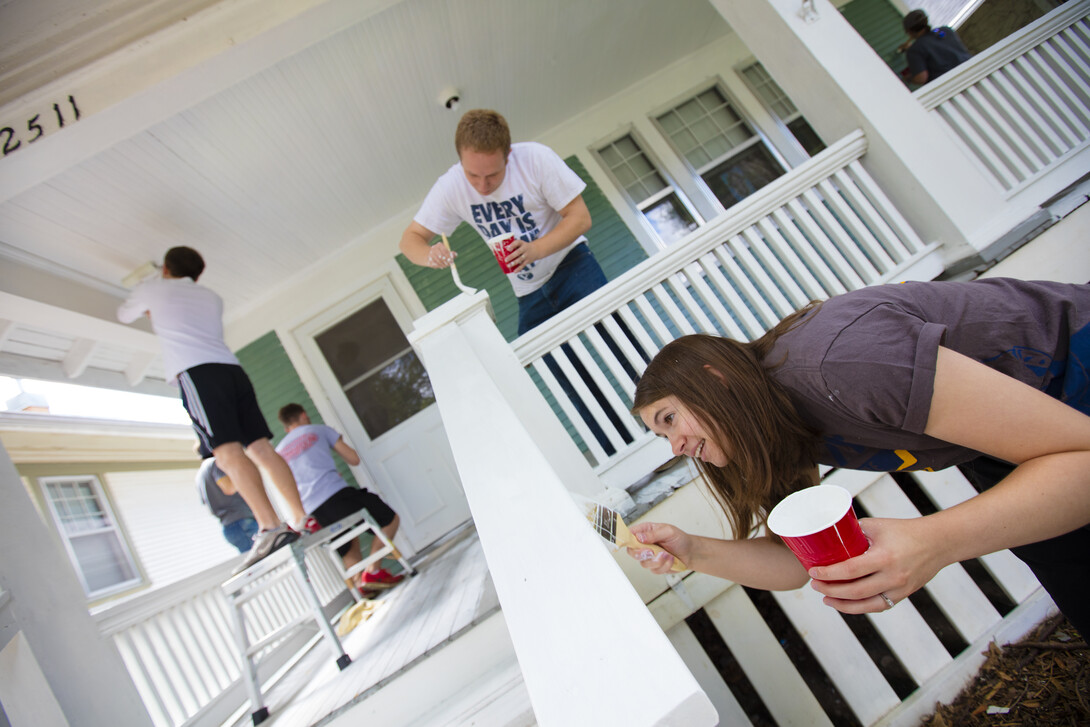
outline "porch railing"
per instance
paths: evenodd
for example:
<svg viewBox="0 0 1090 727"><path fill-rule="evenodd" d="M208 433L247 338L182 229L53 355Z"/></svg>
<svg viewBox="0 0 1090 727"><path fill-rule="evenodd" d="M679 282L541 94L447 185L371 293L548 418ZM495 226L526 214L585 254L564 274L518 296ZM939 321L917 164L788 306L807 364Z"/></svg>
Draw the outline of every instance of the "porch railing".
<svg viewBox="0 0 1090 727"><path fill-rule="evenodd" d="M1067 3L976 56L965 65L915 92L922 105L939 116L1009 197L1090 145L1090 0Z"/></svg>
<svg viewBox="0 0 1090 727"><path fill-rule="evenodd" d="M671 249L649 259L599 291L512 343L519 360L531 369L595 462L597 474L609 485L626 486L669 456L629 413L635 381L651 357L668 341L686 333L705 332L748 340L759 336L785 315L811 301L880 282L932 278L942 271L936 244L924 244L859 163L867 145L862 131L856 131L753 195ZM577 405L591 413L613 451L595 436ZM573 389L569 394L554 372L557 367Z"/></svg>
<svg viewBox="0 0 1090 727"><path fill-rule="evenodd" d="M704 687L715 699L722 724L752 725L736 694L752 691L778 724L804 724L827 727L849 721L844 708L862 725L870 727L913 727L934 710L936 701L950 702L979 669L993 639L1001 643L1018 639L1055 609L1027 567L1007 550L974 561L945 567L923 589L886 612L846 617L821 604L821 594L809 587L768 594L751 594L735 584L695 572L651 601L648 606L693 670L713 669L703 645L720 638L733 659L740 668L730 687L715 679ZM909 518L954 505L977 494L957 470L912 473L910 483L902 484L885 473L837 470L824 479L852 491L857 508L871 516ZM709 624L714 636L686 621L694 611L702 611L698 622Z"/></svg>
<svg viewBox="0 0 1090 727"><path fill-rule="evenodd" d="M232 631L232 620L220 584L229 578L234 560L207 570L179 582L93 614L103 636L113 639L156 727L179 727L183 725L220 725L248 699L241 680L241 664ZM247 622L251 629L251 644L310 611L294 580L285 579L247 604ZM321 602L330 614L351 602L350 594L322 550L307 553L308 572ZM288 632L257 655L260 679L265 679L290 660L318 629L299 629Z"/></svg>

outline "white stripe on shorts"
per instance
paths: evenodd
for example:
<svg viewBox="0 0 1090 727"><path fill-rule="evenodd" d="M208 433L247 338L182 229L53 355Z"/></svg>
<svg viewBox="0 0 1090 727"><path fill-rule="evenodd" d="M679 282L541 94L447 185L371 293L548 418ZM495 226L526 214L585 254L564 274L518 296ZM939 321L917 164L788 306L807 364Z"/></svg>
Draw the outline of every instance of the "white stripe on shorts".
<svg viewBox="0 0 1090 727"><path fill-rule="evenodd" d="M211 438L214 433L210 425L202 403L195 387L192 382L188 372L184 372L179 375L178 379L181 387L185 393L186 408L191 417L201 430L207 434L207 438Z"/></svg>

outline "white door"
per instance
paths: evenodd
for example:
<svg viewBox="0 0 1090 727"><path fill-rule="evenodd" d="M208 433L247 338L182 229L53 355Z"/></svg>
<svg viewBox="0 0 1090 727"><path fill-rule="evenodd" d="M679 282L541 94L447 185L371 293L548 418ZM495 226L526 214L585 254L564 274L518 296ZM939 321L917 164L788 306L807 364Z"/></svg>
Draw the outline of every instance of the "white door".
<svg viewBox="0 0 1090 727"><path fill-rule="evenodd" d="M400 516L399 546L407 555L420 550L471 518L427 374L404 335L411 327L411 316L392 284L385 279L304 324L293 332L336 412L347 442L361 455L361 466L354 469L359 484L379 494Z"/></svg>

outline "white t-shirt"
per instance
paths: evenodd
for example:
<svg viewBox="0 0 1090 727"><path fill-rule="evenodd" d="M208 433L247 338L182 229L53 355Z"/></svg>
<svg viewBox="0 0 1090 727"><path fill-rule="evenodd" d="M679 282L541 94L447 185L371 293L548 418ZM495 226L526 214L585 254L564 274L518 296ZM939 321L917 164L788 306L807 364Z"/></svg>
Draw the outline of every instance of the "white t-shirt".
<svg viewBox="0 0 1090 727"><path fill-rule="evenodd" d="M176 384L177 375L197 365L212 363L239 364L238 360L225 344L222 323L223 304L221 298L214 292L197 284L190 278L173 279L153 278L138 285L117 311L118 319L124 323L131 323L146 313L150 313L152 327L160 341L165 369L169 383Z"/></svg>
<svg viewBox="0 0 1090 727"><path fill-rule="evenodd" d="M339 490L349 486L339 473L332 455L332 449L342 435L326 425L299 425L290 431L275 449L288 464L295 478L304 510L311 513Z"/></svg>
<svg viewBox="0 0 1090 727"><path fill-rule="evenodd" d="M521 142L512 145L503 182L491 195L481 196L468 182L460 163L454 165L436 181L414 220L434 233L450 235L462 220L473 226L485 241L500 234L515 232L520 239L529 242L549 233L562 219L558 211L574 200L587 186L549 147L533 142ZM534 262L519 272L507 275L516 296L526 296L546 283L570 249L587 239L581 236L563 250Z"/></svg>

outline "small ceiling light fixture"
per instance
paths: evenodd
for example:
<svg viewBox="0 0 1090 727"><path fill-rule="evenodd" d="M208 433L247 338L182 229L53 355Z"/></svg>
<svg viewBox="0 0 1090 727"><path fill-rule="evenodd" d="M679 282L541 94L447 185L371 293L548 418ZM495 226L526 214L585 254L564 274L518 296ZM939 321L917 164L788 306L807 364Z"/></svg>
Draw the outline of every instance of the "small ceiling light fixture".
<svg viewBox="0 0 1090 727"><path fill-rule="evenodd" d="M460 93L455 87L446 87L441 93L439 97L439 103L447 109L454 111L458 109L460 101Z"/></svg>

